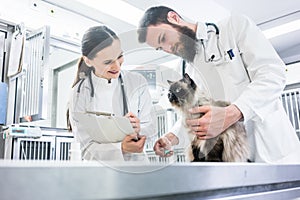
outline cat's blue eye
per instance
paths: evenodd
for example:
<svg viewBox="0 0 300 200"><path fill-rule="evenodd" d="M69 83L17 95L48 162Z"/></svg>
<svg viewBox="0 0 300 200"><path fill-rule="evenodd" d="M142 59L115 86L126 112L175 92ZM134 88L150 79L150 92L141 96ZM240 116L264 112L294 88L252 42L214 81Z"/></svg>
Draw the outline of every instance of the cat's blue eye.
<svg viewBox="0 0 300 200"><path fill-rule="evenodd" d="M180 92L181 88L177 88L175 91L176 93Z"/></svg>

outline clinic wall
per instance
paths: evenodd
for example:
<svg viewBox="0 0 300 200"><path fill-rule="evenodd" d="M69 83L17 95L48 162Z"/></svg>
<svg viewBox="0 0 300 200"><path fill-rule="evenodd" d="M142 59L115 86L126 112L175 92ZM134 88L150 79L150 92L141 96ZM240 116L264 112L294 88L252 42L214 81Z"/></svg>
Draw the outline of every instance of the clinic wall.
<svg viewBox="0 0 300 200"><path fill-rule="evenodd" d="M286 66L286 73L287 81L286 85L296 84L300 84L300 75L299 77L300 71L300 60L299 62L292 64Z"/></svg>
<svg viewBox="0 0 300 200"><path fill-rule="evenodd" d="M58 73L57 81L58 79L57 98L56 113L56 117L55 121L56 121L55 127L60 128L65 128L67 127L66 114L68 102L69 98L70 100L71 91L71 87L76 75L77 65L73 65L66 69Z"/></svg>
<svg viewBox="0 0 300 200"><path fill-rule="evenodd" d="M50 52L49 61L49 67L51 70L49 74L50 78L49 79L50 81L48 91L51 98L48 99L48 108L50 111L48 117L51 121L51 125L50 123L49 126L59 128L66 128L66 118L67 102L69 98L69 94L71 90L71 87L75 77L77 68L76 64L81 54L69 51L66 49L60 49L52 47Z"/></svg>
<svg viewBox="0 0 300 200"><path fill-rule="evenodd" d="M300 84L300 75L299 77L300 71L300 62L296 62L298 63L291 64L286 66L286 73L287 81L286 85L296 84Z"/></svg>

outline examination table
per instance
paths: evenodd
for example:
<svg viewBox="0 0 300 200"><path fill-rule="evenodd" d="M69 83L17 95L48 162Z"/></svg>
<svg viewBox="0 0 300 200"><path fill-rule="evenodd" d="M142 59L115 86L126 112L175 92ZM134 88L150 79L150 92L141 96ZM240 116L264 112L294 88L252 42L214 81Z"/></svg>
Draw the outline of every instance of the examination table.
<svg viewBox="0 0 300 200"><path fill-rule="evenodd" d="M157 199L179 200L188 199L253 199L257 200L262 199L283 200L300 198L300 165L273 165L253 163L185 163L163 164L150 164L148 165L128 163L122 165L115 163L104 163L93 161L27 161L1 160L0 163L0 200L26 199L30 200L63 199Z"/></svg>

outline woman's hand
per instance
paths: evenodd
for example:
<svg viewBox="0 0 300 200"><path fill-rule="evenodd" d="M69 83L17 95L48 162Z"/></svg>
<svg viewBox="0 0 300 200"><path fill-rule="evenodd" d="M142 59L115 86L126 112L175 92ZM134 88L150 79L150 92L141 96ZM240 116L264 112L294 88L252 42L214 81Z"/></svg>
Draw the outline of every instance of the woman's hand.
<svg viewBox="0 0 300 200"><path fill-rule="evenodd" d="M186 122L192 131L192 133L196 134L199 139L209 139L213 138L217 136L236 122L240 119L242 118L242 114L240 110L234 105L232 103L232 105L225 107L203 106L192 108L189 112L193 114L198 113L204 114L201 118L193 119L187 119Z"/></svg>
<svg viewBox="0 0 300 200"><path fill-rule="evenodd" d="M143 152L145 141L146 140L146 136L143 136L139 137L139 140L136 140L137 136L137 134L130 134L132 135L128 135L123 139L122 144L122 152L125 153L139 153Z"/></svg>
<svg viewBox="0 0 300 200"><path fill-rule="evenodd" d="M128 113L124 116L128 118L129 118L130 122L132 125L133 129L134 129L136 134L139 134L140 130L140 121L137 117L136 115L135 115L131 112Z"/></svg>

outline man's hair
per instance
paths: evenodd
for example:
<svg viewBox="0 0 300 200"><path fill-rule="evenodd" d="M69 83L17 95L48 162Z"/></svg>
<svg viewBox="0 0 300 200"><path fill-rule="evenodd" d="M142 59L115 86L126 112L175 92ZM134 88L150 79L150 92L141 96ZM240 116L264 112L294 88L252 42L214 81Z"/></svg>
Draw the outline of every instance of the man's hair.
<svg viewBox="0 0 300 200"><path fill-rule="evenodd" d="M146 40L147 33L147 29L150 25L167 24L172 24L167 20L168 12L172 11L178 14L179 17L181 18L181 17L177 12L172 9L168 7L162 6L158 6L156 7L152 7L147 10L146 11L140 21L138 29L138 39L140 43L144 43Z"/></svg>

